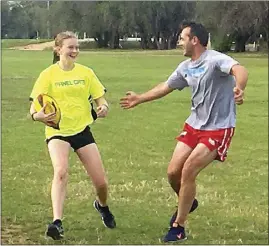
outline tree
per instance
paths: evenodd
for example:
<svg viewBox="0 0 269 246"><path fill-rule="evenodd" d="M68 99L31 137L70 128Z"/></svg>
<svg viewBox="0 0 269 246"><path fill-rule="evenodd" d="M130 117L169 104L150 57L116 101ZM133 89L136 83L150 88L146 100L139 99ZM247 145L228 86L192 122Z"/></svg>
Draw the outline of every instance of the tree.
<svg viewBox="0 0 269 246"><path fill-rule="evenodd" d="M9 13L10 15L9 10L10 7L8 3L9 2L3 1L1 3L1 38L4 38L7 34L8 36L9 29L9 25L8 27L9 21L9 17L10 19Z"/></svg>
<svg viewBox="0 0 269 246"><path fill-rule="evenodd" d="M263 1L253 2L225 2L201 2L198 4L197 15L198 19L199 19L208 26L215 35L212 36L217 36L219 40L226 40L230 42L232 38L235 42L235 52L244 52L247 41L252 38L256 39L257 35L261 32L265 33L266 38L268 41L268 2ZM230 34L230 38L227 38L227 34Z"/></svg>
<svg viewBox="0 0 269 246"><path fill-rule="evenodd" d="M132 25L134 26L134 31L137 32L141 39L141 47L147 49L147 48L162 49L168 49L175 48L177 42L179 31L179 25L182 21L187 19L191 19L194 13L195 2L160 2L156 1L150 2L144 1L142 2L128 2L127 11L129 17L132 21Z"/></svg>
<svg viewBox="0 0 269 246"><path fill-rule="evenodd" d="M47 7L46 2L45 2L24 1L20 3L23 9L24 9L26 13L29 17L30 21L28 24L28 27L30 31L29 36L30 38L37 37L46 37L46 25L48 18Z"/></svg>
<svg viewBox="0 0 269 246"><path fill-rule="evenodd" d="M77 2L73 1L72 2L52 1L50 7L50 12L48 16L48 17L50 21L52 36L55 36L57 33L68 30L76 32L81 35L82 31L81 26L82 26L82 22L83 14L81 10L81 2Z"/></svg>
<svg viewBox="0 0 269 246"><path fill-rule="evenodd" d="M8 35L11 38L28 38L31 31L29 27L31 20L28 15L24 7L18 3L10 7L9 15L8 30L9 28Z"/></svg>
<svg viewBox="0 0 269 246"><path fill-rule="evenodd" d="M108 47L108 43L110 38L109 35L108 29L105 23L103 16L103 14L106 8L106 2L88 2L83 5L82 14L82 27L88 34L89 35L95 39L99 48Z"/></svg>

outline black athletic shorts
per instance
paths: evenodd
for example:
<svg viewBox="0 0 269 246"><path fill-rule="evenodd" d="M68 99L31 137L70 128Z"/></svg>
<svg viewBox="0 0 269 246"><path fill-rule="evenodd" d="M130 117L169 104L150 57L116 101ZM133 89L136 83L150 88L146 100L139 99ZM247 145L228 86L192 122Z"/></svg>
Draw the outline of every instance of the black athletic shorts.
<svg viewBox="0 0 269 246"><path fill-rule="evenodd" d="M94 137L93 136L90 130L89 126L87 126L83 131L75 135L69 136L54 136L48 139L46 139L46 143L48 144L50 140L55 139L57 139L65 141L69 143L74 150L75 151L82 147L83 147L89 144L95 143Z"/></svg>

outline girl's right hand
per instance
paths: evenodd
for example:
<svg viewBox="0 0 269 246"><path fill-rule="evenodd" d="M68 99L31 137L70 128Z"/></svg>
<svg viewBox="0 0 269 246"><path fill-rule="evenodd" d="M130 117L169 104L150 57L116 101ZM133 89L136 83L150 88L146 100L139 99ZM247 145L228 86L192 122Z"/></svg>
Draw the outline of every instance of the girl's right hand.
<svg viewBox="0 0 269 246"><path fill-rule="evenodd" d="M45 114L45 111L46 103L41 109L40 111L34 114L34 119L35 121L39 121L49 126L51 126L52 123L55 119L56 113Z"/></svg>

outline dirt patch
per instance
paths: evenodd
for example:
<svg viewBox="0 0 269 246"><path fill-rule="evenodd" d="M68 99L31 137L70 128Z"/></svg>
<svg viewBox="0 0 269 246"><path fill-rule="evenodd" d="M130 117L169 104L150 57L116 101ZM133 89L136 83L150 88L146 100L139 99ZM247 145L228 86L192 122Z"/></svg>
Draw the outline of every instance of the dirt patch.
<svg viewBox="0 0 269 246"><path fill-rule="evenodd" d="M2 217L1 220L1 245L23 245L36 244L36 242L32 240L29 236L27 232L28 229L29 231L29 224L27 225L23 225L15 223L10 217ZM31 228L33 231L32 225L31 224Z"/></svg>
<svg viewBox="0 0 269 246"><path fill-rule="evenodd" d="M6 225L1 228L1 242L2 246L4 244L27 244L29 241L29 237L28 239L27 234L22 231L22 226L18 225Z"/></svg>
<svg viewBox="0 0 269 246"><path fill-rule="evenodd" d="M35 44L31 44L24 46L18 46L9 48L9 49L24 50L43 50L51 48L51 50L54 45L54 41L49 41L51 42L47 42Z"/></svg>

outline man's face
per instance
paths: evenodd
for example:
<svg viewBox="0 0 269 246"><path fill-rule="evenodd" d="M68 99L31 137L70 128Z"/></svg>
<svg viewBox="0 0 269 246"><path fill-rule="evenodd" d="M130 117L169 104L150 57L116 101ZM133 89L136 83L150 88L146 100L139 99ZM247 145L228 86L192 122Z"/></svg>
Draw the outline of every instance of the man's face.
<svg viewBox="0 0 269 246"><path fill-rule="evenodd" d="M191 38L190 37L190 27L187 27L183 29L180 35L179 46L180 44L183 48L183 55L189 57L193 56L192 55L195 42L194 42L195 37Z"/></svg>

